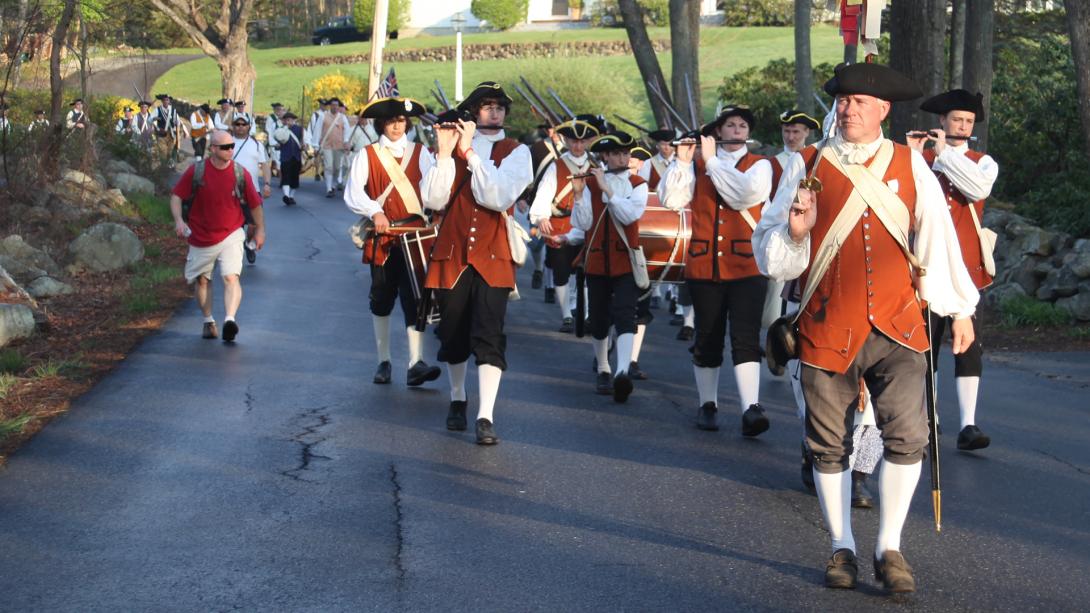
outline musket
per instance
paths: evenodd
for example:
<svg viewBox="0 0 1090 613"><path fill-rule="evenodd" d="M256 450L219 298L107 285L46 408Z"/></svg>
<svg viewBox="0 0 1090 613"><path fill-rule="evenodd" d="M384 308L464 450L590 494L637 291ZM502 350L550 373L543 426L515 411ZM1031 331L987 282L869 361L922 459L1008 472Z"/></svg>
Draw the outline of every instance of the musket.
<svg viewBox="0 0 1090 613"><path fill-rule="evenodd" d="M440 107L444 108L444 110L450 110L450 107L446 103L442 97L434 90L429 90L432 95L438 103Z"/></svg>
<svg viewBox="0 0 1090 613"><path fill-rule="evenodd" d="M718 139L714 142L718 145L745 145L752 144L756 142L754 139ZM671 141L671 145L675 146L697 144L697 140L690 138L683 138L677 140Z"/></svg>
<svg viewBox="0 0 1090 613"><path fill-rule="evenodd" d="M140 102L145 100L144 96L140 91L135 84L131 82L132 87L137 97L136 101L139 105Z"/></svg>
<svg viewBox="0 0 1090 613"><path fill-rule="evenodd" d="M583 338L585 335L585 324L587 308L585 290L585 267L581 264L575 268L576 292L576 306L574 327L574 331L577 338Z"/></svg>
<svg viewBox="0 0 1090 613"><path fill-rule="evenodd" d="M691 127L673 107L653 81L648 81L647 83L648 87L659 99L669 113L671 115L684 127L689 131L695 130L695 128Z"/></svg>
<svg viewBox="0 0 1090 613"><path fill-rule="evenodd" d="M547 87L547 92L557 103L564 112L568 115L569 119L575 119L575 114L561 99L555 90L554 91L551 87Z"/></svg>
<svg viewBox="0 0 1090 613"><path fill-rule="evenodd" d="M912 138L923 138L927 137L934 138L938 138L938 133L933 131L927 131L920 130L916 131L906 132L906 136ZM979 139L975 136L959 136L946 134L944 139L955 141L971 141L975 142Z"/></svg>
<svg viewBox="0 0 1090 613"><path fill-rule="evenodd" d="M436 87L436 91L438 92L440 101L443 106L447 109L453 108L450 103L448 98L445 93L438 79L434 79L434 83Z"/></svg>
<svg viewBox="0 0 1090 613"><path fill-rule="evenodd" d="M547 115L551 118L551 123L555 126L563 121L559 114L555 113L524 77L520 76L519 78L526 90L534 99L540 109L546 111Z"/></svg>
<svg viewBox="0 0 1090 613"><path fill-rule="evenodd" d="M939 427L937 409L937 393L935 376L934 347L933 342L925 355L927 371L925 381L927 415L929 423L929 430L928 451L931 462L931 484L934 521L936 532L941 532L941 492L939 446ZM931 334L931 311L929 303L924 315L926 332L929 340L934 338Z"/></svg>
<svg viewBox="0 0 1090 613"><path fill-rule="evenodd" d="M811 93L814 98L823 109L824 113L829 114L830 109L816 91Z"/></svg>
<svg viewBox="0 0 1090 613"><path fill-rule="evenodd" d="M684 77L688 102L690 109L690 115L693 121L696 125L700 125L702 123L693 94L690 77L690 76L687 72Z"/></svg>
<svg viewBox="0 0 1090 613"><path fill-rule="evenodd" d="M649 129L641 125L627 119L619 115L615 114L614 116L620 121L648 135L652 130Z"/></svg>
<svg viewBox="0 0 1090 613"><path fill-rule="evenodd" d="M519 95L527 102L532 112L548 124L551 128L555 128L557 124L549 113L541 109L525 90L517 84L515 84L514 88Z"/></svg>

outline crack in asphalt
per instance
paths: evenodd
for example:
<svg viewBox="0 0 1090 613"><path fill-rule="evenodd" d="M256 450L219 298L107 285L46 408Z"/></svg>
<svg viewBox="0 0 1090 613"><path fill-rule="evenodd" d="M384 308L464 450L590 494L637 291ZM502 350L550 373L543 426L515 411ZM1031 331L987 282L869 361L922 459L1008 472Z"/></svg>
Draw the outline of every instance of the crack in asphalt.
<svg viewBox="0 0 1090 613"><path fill-rule="evenodd" d="M247 413L251 412L254 407L255 403L255 398L252 392L253 386L253 382L248 382L247 389L246 389L244 402L246 409Z"/></svg>
<svg viewBox="0 0 1090 613"><path fill-rule="evenodd" d="M313 262L315 257L321 253L321 249L316 246L314 239L308 239L305 247L313 251L305 257L305 260Z"/></svg>
<svg viewBox="0 0 1090 613"><path fill-rule="evenodd" d="M1064 465L1084 475L1090 475L1090 471L1051 453L1038 449L1033 449L1037 453Z"/></svg>
<svg viewBox="0 0 1090 613"><path fill-rule="evenodd" d="M304 206L298 208L303 211L310 216L316 221L318 225L329 237L335 241L339 238L333 234L322 222L314 213Z"/></svg>
<svg viewBox="0 0 1090 613"><path fill-rule="evenodd" d="M399 479L399 475L395 464L390 463L390 481L393 487L393 498L395 514L395 532L396 546L393 563L396 570L396 589L399 596L403 593L406 571L403 562L404 540L402 499L401 494L402 488Z"/></svg>
<svg viewBox="0 0 1090 613"><path fill-rule="evenodd" d="M304 478L304 473L310 471L312 462L319 460L331 461L332 458L315 452L314 448L328 439L328 437L318 435L319 431L331 422L331 417L324 412L328 410L327 406L306 409L296 417L303 423L303 429L289 440L299 445L299 464L294 468L281 472L280 474L293 480L310 483L314 483L316 481Z"/></svg>

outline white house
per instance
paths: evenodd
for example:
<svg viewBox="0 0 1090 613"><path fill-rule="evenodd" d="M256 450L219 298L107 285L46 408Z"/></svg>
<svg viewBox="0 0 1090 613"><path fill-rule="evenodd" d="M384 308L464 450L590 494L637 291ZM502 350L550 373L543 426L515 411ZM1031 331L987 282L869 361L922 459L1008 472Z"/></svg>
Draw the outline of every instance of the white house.
<svg viewBox="0 0 1090 613"><path fill-rule="evenodd" d="M422 31L438 33L449 32L455 27L451 19L460 14L462 28L466 31L473 31L481 27L481 21L473 15L470 9L471 0L411 0L409 25L406 34ZM576 14L570 9L568 0L529 0L526 20L526 24L562 24L566 22L575 22L585 18L592 11L597 0L584 0L584 8ZM717 13L716 0L698 0L701 4L702 15L713 15Z"/></svg>

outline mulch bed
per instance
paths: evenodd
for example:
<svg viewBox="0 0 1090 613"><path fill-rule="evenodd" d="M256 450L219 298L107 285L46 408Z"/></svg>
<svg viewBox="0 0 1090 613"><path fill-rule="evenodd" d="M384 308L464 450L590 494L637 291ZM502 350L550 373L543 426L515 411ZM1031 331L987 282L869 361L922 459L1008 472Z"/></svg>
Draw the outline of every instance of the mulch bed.
<svg viewBox="0 0 1090 613"><path fill-rule="evenodd" d="M21 430L0 442L0 466L10 453L32 437L56 416L67 411L73 400L89 390L108 373L148 334L159 329L190 294L180 273L186 250L185 242L147 223L129 223L146 247L157 248L158 256L145 258L150 263L177 267L179 276L152 289L158 299L158 308L134 316L125 308L124 299L130 291L131 271L117 271L109 273L84 273L69 280L76 291L70 295L56 297L41 303L48 318L47 330L11 347L28 359L28 366L6 398L0 401L0 419L10 419L28 414L32 418ZM54 376L35 376L34 367L50 362L77 361L80 365Z"/></svg>

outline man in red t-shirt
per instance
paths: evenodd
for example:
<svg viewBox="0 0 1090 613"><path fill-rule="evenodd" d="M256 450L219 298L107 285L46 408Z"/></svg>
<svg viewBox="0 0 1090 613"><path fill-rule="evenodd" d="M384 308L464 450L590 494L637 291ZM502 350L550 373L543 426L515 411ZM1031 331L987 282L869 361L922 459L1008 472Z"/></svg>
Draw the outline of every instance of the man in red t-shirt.
<svg viewBox="0 0 1090 613"><path fill-rule="evenodd" d="M234 164L232 157L235 141L229 133L217 129L211 136L210 154L204 162L203 181L192 201L187 222L182 219L182 202L193 195L193 179L196 166L190 166L174 187L170 204L178 236L187 238L190 245L185 268L187 284L195 285L195 295L204 316L203 338L216 338L218 334L212 311L211 275L217 261L220 265L220 272L224 282L225 320L223 332L223 342L233 342L239 330L235 317L242 295L240 282L245 234L243 227L246 221L236 187ZM244 200L251 213L256 230L254 238L258 251L264 246L265 228L261 198L248 171L243 170Z"/></svg>

